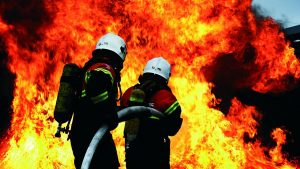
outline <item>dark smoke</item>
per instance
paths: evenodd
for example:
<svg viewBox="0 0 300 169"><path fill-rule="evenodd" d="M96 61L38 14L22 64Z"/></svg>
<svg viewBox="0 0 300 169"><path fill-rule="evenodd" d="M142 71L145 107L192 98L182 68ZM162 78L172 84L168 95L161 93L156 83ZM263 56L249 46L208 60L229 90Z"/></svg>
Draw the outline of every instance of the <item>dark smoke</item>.
<svg viewBox="0 0 300 169"><path fill-rule="evenodd" d="M55 16L54 7L51 2L40 0L16 0L12 1L8 0L0 1L0 15L3 21L7 24L13 26L13 29L9 33L13 35L17 40L19 46L29 49L34 50L34 44L43 39L43 33L47 30L45 30L52 22Z"/></svg>
<svg viewBox="0 0 300 169"><path fill-rule="evenodd" d="M243 50L235 53L223 54L216 59L213 64L206 66L202 70L207 80L214 83L215 85L212 91L218 99L222 100L215 108L220 109L226 116L231 105L231 100L236 96L243 104L255 106L259 112L263 115L261 120L259 122L258 133L254 138L250 138L245 135L245 141L253 141L257 139L261 140L263 145L270 148L276 146L274 141L272 140L271 135L272 130L278 127L287 130L287 142L283 147L283 152L287 154L290 160L296 160L300 161L300 134L298 118L297 118L300 113L299 101L300 93L300 84L292 77L287 76L284 82L288 84L289 90L280 93L280 92L267 93L265 94L256 92L250 88L259 80L261 70L254 62L256 58L256 49L250 44L246 44ZM263 9L258 6L253 6L252 10L256 17L259 26L261 21L271 19L273 18L265 17ZM281 31L283 31L283 23L277 23L279 24ZM292 39L296 37L288 37ZM291 47L297 47L296 45Z"/></svg>
<svg viewBox="0 0 300 169"><path fill-rule="evenodd" d="M55 12L53 2L49 2L40 0L2 0L0 3L0 13L1 21L5 24L10 25L10 30L4 33L0 34L0 101L0 138L9 127L11 118L12 110L11 106L13 98L14 85L15 75L11 73L8 67L8 63L11 56L9 56L6 50L6 46L7 46L5 38L8 33L17 40L16 41L20 49L25 49L31 51L37 50L36 44L43 40L44 33L51 24L55 16Z"/></svg>
<svg viewBox="0 0 300 169"><path fill-rule="evenodd" d="M263 145L271 147L275 146L275 142L273 142L270 136L272 130L279 127L287 130L287 143L283 147L283 151L289 154L289 159L298 158L300 161L300 137L299 122L298 118L300 111L299 104L300 88L300 84L296 88L290 91L278 94L271 93L263 94L256 92L252 90L248 89L241 90L236 93L236 97L245 104L250 105L254 105L259 112L263 114L262 120L260 122L260 126L258 129L258 138L262 138Z"/></svg>
<svg viewBox="0 0 300 169"><path fill-rule="evenodd" d="M9 126L11 118L11 112L12 110L10 105L11 105L13 97L13 89L15 76L8 70L6 66L7 62L7 55L5 51L5 46L3 42L3 38L2 40L0 36L0 80L1 78L0 85L0 138L5 133Z"/></svg>
<svg viewBox="0 0 300 169"><path fill-rule="evenodd" d="M213 64L207 66L202 69L202 71L208 81L213 82L216 86L211 90L217 97L222 99L222 102L218 105L220 109L223 113L227 114L230 106L231 106L231 100L235 95L235 93L242 89L247 88L251 88L257 81L259 76L258 72L259 72L257 67L254 62L256 54L255 48L248 44L247 44L242 52L240 53L223 54L216 59Z"/></svg>
<svg viewBox="0 0 300 169"><path fill-rule="evenodd" d="M290 160L295 160L300 161L300 135L298 115L300 114L299 100L300 94L300 82L295 80L290 77L286 77L285 83L290 83L290 90L286 91L282 93L268 93L264 94L260 93L254 91L249 88L245 88L236 92L234 95L238 97L239 100L248 105L254 105L263 116L262 120L260 122L260 126L258 129L258 138L262 138L263 145L271 147L275 146L275 143L272 139L270 135L273 129L279 127L287 131L287 143L283 147L283 152L287 153ZM273 19L269 17L264 17L268 14L261 7L257 6L253 6L252 10L258 20ZM296 35L290 36L286 35L286 40L292 42L291 45L295 50L295 54L299 60L300 55L296 52L300 50L299 45L298 46L293 43L295 37L299 37L299 33ZM285 32L284 28L288 20L276 20L280 27L281 31Z"/></svg>
<svg viewBox="0 0 300 169"><path fill-rule="evenodd" d="M274 141L272 140L271 135L272 130L279 127L288 131L287 136L287 143L283 147L283 152L288 153L291 160L296 159L300 160L300 135L298 118L297 118L300 113L299 101L300 93L300 84L293 81L293 89L280 93L268 93L264 94L253 91L251 88L258 80L260 70L256 66L253 62L255 58L255 49L250 45L248 45L242 54L238 54L234 53L230 54L225 54L219 57L215 60L214 64L207 66L202 69L205 75L207 80L214 83L216 87L213 87L212 91L218 99L222 101L215 107L221 111L226 115L228 112L233 98L237 97L243 104L255 106L263 116L260 122L259 120L260 125L258 129L258 135L254 138L250 138L250 140L260 139L263 145L271 148L272 147L276 146Z"/></svg>
<svg viewBox="0 0 300 169"><path fill-rule="evenodd" d="M271 19L273 20L275 19L271 18L267 11L265 9L258 5L252 5L251 8L252 13L253 13L258 21L261 20L267 19ZM288 22L288 20L286 19L282 19L284 20L276 20L275 22L283 29Z"/></svg>
<svg viewBox="0 0 300 169"><path fill-rule="evenodd" d="M255 139L261 139L264 146L271 147L276 146L270 135L273 129L280 127L288 131L287 136L287 144L283 146L283 151L288 154L290 159L298 158L300 161L300 135L298 115L300 114L299 100L300 94L300 84L299 84L291 90L280 93L268 93L264 94L253 91L251 88L256 81L257 76L255 65L252 64L251 60L243 63L235 59L234 54L227 54L218 58L213 65L205 67L203 71L207 77L207 79L215 84L215 86L212 91L218 99L222 100L215 108L219 109L226 115L228 112L231 105L231 100L236 96L243 104L255 106L259 112L263 115L261 121L259 121L260 125L258 129L258 134Z"/></svg>
<svg viewBox="0 0 300 169"><path fill-rule="evenodd" d="M226 115L228 112L231 105L231 100L236 96L243 104L255 106L259 112L263 115L261 120L259 121L258 134L253 138L249 138L245 137L245 141L253 141L257 139L261 140L263 145L270 148L276 146L271 136L271 132L276 128L281 128L287 131L287 143L283 147L283 152L287 154L290 160L296 160L300 161L300 135L298 115L300 114L299 98L300 96L300 83L295 81L292 77L287 77L284 83L288 83L292 86L287 91L274 93L258 93L250 88L256 83L259 78L259 72L261 71L254 63L256 52L255 48L248 44L241 53L222 54L212 65L207 66L202 69L207 80L214 83L215 86L212 91L218 99L222 100L215 108L219 109ZM264 16L256 15L262 19L266 19Z"/></svg>

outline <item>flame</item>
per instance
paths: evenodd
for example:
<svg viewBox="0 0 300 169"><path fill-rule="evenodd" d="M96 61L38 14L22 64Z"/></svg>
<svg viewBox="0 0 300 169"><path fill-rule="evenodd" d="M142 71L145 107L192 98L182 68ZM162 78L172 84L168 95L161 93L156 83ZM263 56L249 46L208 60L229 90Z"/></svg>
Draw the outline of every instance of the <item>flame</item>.
<svg viewBox="0 0 300 169"><path fill-rule="evenodd" d="M8 29L8 25L6 25L6 24L1 21L3 20L0 20L0 32L2 35L2 32L6 32L9 28Z"/></svg>
<svg viewBox="0 0 300 169"><path fill-rule="evenodd" d="M241 1L222 1L212 0L190 1L173 0L155 1L105 1L97 0L73 1L69 0L53 1L44 0L42 4L47 23L42 20L36 27L30 26L31 22L13 23L7 24L5 19L0 20L0 34L4 39L9 59L9 69L16 74L13 105L13 116L10 128L5 137L1 139L0 154L0 167L5 169L34 168L74 168L71 147L65 136L60 139L54 137L57 124L53 118L53 113L63 66L65 63L72 62L81 66L88 60L98 38L109 31L116 32L126 40L128 47L128 53L122 73L122 88L126 89L136 83L138 77L142 71L142 67L150 58L161 55L165 57L172 65L172 76L169 83L182 108L183 126L177 135L171 138L171 156L170 160L172 168L252 168L285 169L299 167L299 163L288 161L281 151L281 147L285 142L285 133L280 129L275 129L272 134L277 144L275 148L263 147L259 139L246 142L243 136L247 135L250 139L255 137L259 119L262 117L255 107L244 105L237 99L233 99L229 114L226 116L220 111L212 107L219 103L210 90L216 85L210 80L219 73L226 72L226 70L215 71L214 66L221 57L230 58L240 66L243 71L248 72L246 77L242 79L234 79L238 86L246 86L262 93L287 90L290 84L284 82L287 77L292 77L295 81L299 79L299 63L278 25L271 19L257 20L251 10L251 0ZM124 161L124 142L122 134L124 124L120 124L113 133L121 164L121 168L125 168ZM204 68L213 69L212 74L205 74ZM253 52L249 58L248 48ZM266 156L265 152L269 153L270 157Z"/></svg>
<svg viewBox="0 0 300 169"><path fill-rule="evenodd" d="M286 138L285 131L283 129L277 128L271 133L271 134L276 142L277 144L278 145L274 148L270 150L270 153L272 157L273 161L280 164L284 162L285 159L283 154L281 153L282 147L282 145L286 142Z"/></svg>

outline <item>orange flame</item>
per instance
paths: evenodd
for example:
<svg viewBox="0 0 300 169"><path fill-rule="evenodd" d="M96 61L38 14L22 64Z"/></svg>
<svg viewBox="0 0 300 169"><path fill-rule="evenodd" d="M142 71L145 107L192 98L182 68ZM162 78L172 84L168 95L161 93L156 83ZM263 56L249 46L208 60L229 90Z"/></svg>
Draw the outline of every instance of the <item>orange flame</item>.
<svg viewBox="0 0 300 169"><path fill-rule="evenodd" d="M278 145L274 148L270 150L270 153L274 162L281 164L285 162L284 156L281 152L282 148L282 145L285 144L286 140L285 131L279 128L276 128L272 133L272 135L277 144Z"/></svg>
<svg viewBox="0 0 300 169"><path fill-rule="evenodd" d="M0 21L0 34L2 34L2 33L7 31L9 29L8 26L9 25L7 25L1 21L1 18Z"/></svg>
<svg viewBox="0 0 300 169"><path fill-rule="evenodd" d="M100 36L107 32L112 31L117 33L127 41L128 53L122 73L122 84L123 90L135 84L144 64L148 59L160 55L166 57L172 64L172 76L169 83L174 93L182 106L184 122L180 132L171 139L171 164L172 168L188 169L193 168L250 168L286 169L299 167L298 163L288 161L282 153L281 148L285 141L284 132L280 129L273 130L274 139L277 143L277 147L272 149L262 147L259 140L247 142L243 140L246 132L251 139L256 135L257 120L262 117L253 107L244 105L236 99L232 99L232 104L228 116L210 106L216 99L211 90L215 84L211 82L209 76L202 71L204 67L215 64L216 60L225 54L233 54L233 59L251 74L245 79L249 81L246 86L260 92L281 91L290 86L282 82L289 76L299 80L299 63L278 25L270 19L257 20L251 10L251 0L241 1L219 1L215 0L187 1L175 0L153 1L114 1L88 0L82 1L62 0L58 1L44 1L46 11L54 17L50 25L43 25L36 31L40 38L34 41L18 37L22 35L28 35L30 31L16 25L9 26L0 20L0 33L5 39L9 60L9 68L16 76L13 105L13 117L10 128L6 136L1 140L0 153L0 167L5 169L34 168L52 169L57 168L74 168L71 148L66 136L60 139L54 138L57 125L53 118L53 112L63 65L71 61L81 66L88 60L96 42ZM124 124L120 124L117 129L113 132L121 164L121 168L125 168L124 161L124 142L122 134ZM253 56L248 63L246 48L250 46L254 49ZM265 151L269 152L271 159L265 155ZM213 72L212 76L222 72ZM237 80L241 84L246 82Z"/></svg>

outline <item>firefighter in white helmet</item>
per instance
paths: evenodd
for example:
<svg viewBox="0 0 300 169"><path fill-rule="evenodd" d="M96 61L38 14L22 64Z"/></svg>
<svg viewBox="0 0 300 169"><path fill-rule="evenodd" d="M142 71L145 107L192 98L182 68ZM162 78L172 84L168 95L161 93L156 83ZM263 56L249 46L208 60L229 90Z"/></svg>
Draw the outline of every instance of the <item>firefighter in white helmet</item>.
<svg viewBox="0 0 300 169"><path fill-rule="evenodd" d="M121 105L126 107L137 105L150 106L164 113L165 118L161 119L153 116L147 117L142 117L130 120L125 123L124 134L125 139L126 163L127 169L169 169L170 167L169 161L170 155L170 141L169 136L174 136L179 130L182 123L181 112L181 108L176 98L169 87L167 85L170 77L171 65L162 57L157 57L148 61L139 79L139 83L128 89L124 94L121 101Z"/></svg>
<svg viewBox="0 0 300 169"><path fill-rule="evenodd" d="M112 33L108 33L101 37L98 42L95 49L92 53L92 58L84 65L83 69L82 88L81 93L74 115L70 136L73 153L75 157L75 164L76 168L80 168L82 162L87 149L94 135L99 127L104 123L110 124L110 130L116 128L118 124L116 110L116 103L118 95L118 85L120 88L120 71L122 70L124 61L126 56L126 45L123 39L117 35ZM119 163L116 148L111 133L109 132L105 134L104 138L98 146L89 168L117 169L119 167Z"/></svg>

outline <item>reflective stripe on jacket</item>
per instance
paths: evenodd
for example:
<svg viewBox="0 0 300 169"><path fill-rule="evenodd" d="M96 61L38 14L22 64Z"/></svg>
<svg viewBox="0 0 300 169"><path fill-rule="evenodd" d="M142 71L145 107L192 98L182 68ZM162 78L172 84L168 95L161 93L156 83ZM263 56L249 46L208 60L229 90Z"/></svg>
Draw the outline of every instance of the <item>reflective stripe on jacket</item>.
<svg viewBox="0 0 300 169"><path fill-rule="evenodd" d="M113 68L107 64L103 63L97 63L88 68L86 72L85 72L83 88L81 95L82 98L87 97L95 104L97 104L104 101L108 99L110 94L112 93L113 87L115 84L115 74Z"/></svg>
<svg viewBox="0 0 300 169"><path fill-rule="evenodd" d="M159 121L163 128L161 131L167 135L174 135L177 133L181 126L182 119L180 118L181 112L181 108L179 103L176 98L172 93L170 90L168 90L162 89L164 90L159 90L152 95L152 97L143 103L144 105L152 107L160 111L166 115L165 119L160 119L154 116L144 117L155 121ZM136 101L135 105L137 105L141 104L141 95L137 94L136 89L133 88L135 87L131 87L124 93L121 101L121 105L126 107L128 106L132 106L132 101ZM153 127L153 131L156 130L154 126ZM143 126L144 126L144 123L139 124ZM128 130L126 128L126 123L125 125L125 130ZM148 132L152 129L147 129ZM144 122L147 123L149 122ZM139 131L142 132L144 131Z"/></svg>

